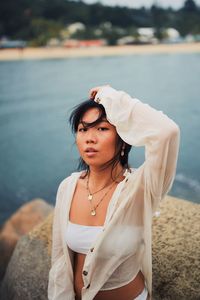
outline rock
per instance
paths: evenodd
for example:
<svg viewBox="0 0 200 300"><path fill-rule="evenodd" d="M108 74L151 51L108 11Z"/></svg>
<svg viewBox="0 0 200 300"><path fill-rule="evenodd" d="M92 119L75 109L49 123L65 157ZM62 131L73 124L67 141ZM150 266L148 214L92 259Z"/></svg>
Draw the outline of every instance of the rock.
<svg viewBox="0 0 200 300"><path fill-rule="evenodd" d="M52 224L53 214L50 214L43 223L35 227L31 232L24 236L18 241L11 259L8 265L4 279L2 283L0 294L0 299L5 300L47 300L48 273L50 268L51 246L51 238Z"/></svg>
<svg viewBox="0 0 200 300"><path fill-rule="evenodd" d="M153 217L153 243L152 247L153 263L153 290L154 300L200 300L200 205L187 201L167 196L160 206L160 217Z"/></svg>
<svg viewBox="0 0 200 300"><path fill-rule="evenodd" d="M10 258L12 254L16 244L20 237L26 234L38 224L42 222L48 215L53 210L53 206L49 205L48 203L41 199L35 199L25 204L16 211L4 224L0 233L0 281L1 281L5 273L6 268Z"/></svg>
<svg viewBox="0 0 200 300"><path fill-rule="evenodd" d="M195 300L199 299L200 291L200 273L199 269L200 263L199 243L200 237L200 232L199 228L200 220L200 205L168 196L167 196L160 206L161 215L153 218L153 300ZM27 235L21 238L18 242L8 266L2 285L0 297L3 300L47 300L48 275L50 267L51 245L52 219L53 215L51 213L46 220Z"/></svg>

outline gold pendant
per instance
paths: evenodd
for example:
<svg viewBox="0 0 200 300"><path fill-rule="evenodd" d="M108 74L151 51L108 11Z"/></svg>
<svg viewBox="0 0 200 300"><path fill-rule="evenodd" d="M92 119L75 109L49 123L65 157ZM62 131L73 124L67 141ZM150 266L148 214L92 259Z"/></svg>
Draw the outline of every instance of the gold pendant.
<svg viewBox="0 0 200 300"><path fill-rule="evenodd" d="M91 215L94 216L96 215L96 211L94 210L95 209L91 210Z"/></svg>
<svg viewBox="0 0 200 300"><path fill-rule="evenodd" d="M93 198L94 197L90 194L88 194L88 200L92 200Z"/></svg>

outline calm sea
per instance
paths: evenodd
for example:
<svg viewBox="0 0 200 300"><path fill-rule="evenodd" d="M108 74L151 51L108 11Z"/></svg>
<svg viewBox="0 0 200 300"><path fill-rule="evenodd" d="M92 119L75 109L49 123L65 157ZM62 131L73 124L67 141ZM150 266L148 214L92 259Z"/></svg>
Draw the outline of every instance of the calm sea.
<svg viewBox="0 0 200 300"><path fill-rule="evenodd" d="M72 107L87 98L88 91L91 87L108 83L117 89L123 90L160 110L162 110L178 123L181 129L181 144L176 176L174 184L170 194L179 197L200 203L200 116L200 54L156 54L152 55L143 55L112 57L85 58L0 62L0 213L0 224L8 218L18 207L34 198L40 197L55 205L55 197L57 188L60 181L77 168L78 155L68 123L69 114ZM138 167L144 160L144 149L134 148L131 154L130 161L133 167Z"/></svg>

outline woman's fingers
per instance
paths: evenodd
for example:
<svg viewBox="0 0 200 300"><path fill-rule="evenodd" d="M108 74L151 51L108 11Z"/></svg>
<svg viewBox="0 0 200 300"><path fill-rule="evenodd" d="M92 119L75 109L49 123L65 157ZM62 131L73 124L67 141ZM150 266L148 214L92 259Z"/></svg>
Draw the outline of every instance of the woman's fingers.
<svg viewBox="0 0 200 300"><path fill-rule="evenodd" d="M91 90L90 94L90 98L93 99L94 99L98 91L99 90Z"/></svg>
<svg viewBox="0 0 200 300"><path fill-rule="evenodd" d="M94 99L96 95L100 88L101 87L95 87L91 89L90 89L89 93L89 97L92 99Z"/></svg>

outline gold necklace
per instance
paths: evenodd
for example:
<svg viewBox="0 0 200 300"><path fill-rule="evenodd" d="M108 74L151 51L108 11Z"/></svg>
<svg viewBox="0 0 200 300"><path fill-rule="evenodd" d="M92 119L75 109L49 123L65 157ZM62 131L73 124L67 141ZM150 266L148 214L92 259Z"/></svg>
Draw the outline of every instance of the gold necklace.
<svg viewBox="0 0 200 300"><path fill-rule="evenodd" d="M106 196L111 189L112 187L115 183L115 180L110 186L106 193L105 193L96 206L92 207L92 199L90 199L88 198L90 202L91 208L91 215L94 216L96 215L96 210L99 205L101 202Z"/></svg>
<svg viewBox="0 0 200 300"><path fill-rule="evenodd" d="M100 189L93 193L92 194L89 188L89 174L88 177L87 181L86 186L88 193L88 200L92 200L93 199L93 195L94 195L99 192L106 188L107 187L111 185L112 185L113 181L111 184L107 184Z"/></svg>
<svg viewBox="0 0 200 300"><path fill-rule="evenodd" d="M92 194L90 190L89 189L89 174L88 177L86 186L88 193L88 199L90 203L91 207L91 215L94 216L96 215L96 210L99 205L101 202L106 196L112 187L117 181L116 180L123 171L123 168L116 177L115 180L116 181L111 182L113 183L107 185L107 183L104 187L97 191L93 193ZM110 188L107 191L103 196L95 207L92 207L92 205L93 195L97 193L107 187L108 187Z"/></svg>

